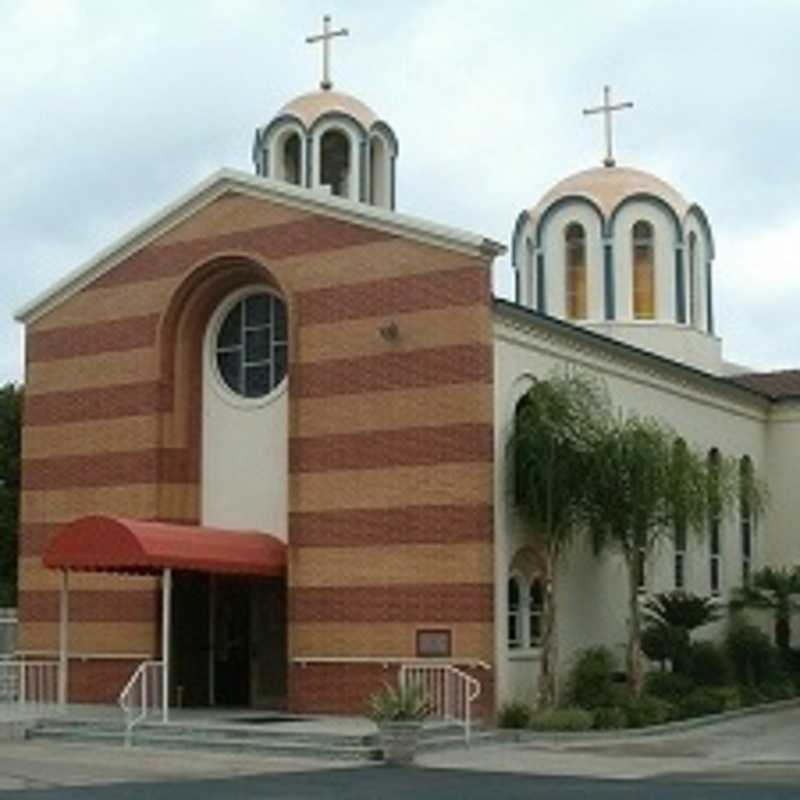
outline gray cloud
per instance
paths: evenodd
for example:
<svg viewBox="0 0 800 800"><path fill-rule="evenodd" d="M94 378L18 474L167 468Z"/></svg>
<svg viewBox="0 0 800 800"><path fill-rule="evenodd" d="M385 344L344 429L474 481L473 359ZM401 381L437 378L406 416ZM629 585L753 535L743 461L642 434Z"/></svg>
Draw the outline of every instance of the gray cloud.
<svg viewBox="0 0 800 800"><path fill-rule="evenodd" d="M799 5L792 2L669 2L540 4L527 2L416 2L402 6L359 0L334 10L334 21L351 27L352 36L334 49L334 78L338 87L361 97L393 125L400 139L399 196L401 210L507 240L516 215L566 173L598 163L602 155L601 122L581 118L581 107L598 102L605 81L637 106L617 121L618 160L656 172L707 208L718 241L733 241L738 249L720 247L720 275L748 270L736 253L760 257L747 243L776 230L772 248L795 248L793 220L800 218L800 122L793 84L798 68ZM0 129L0 265L5 279L0 301L0 381L20 377L20 332L10 320L11 311L221 165L248 170L252 132L290 98L317 85L319 55L303 44L303 36L317 28L329 3L246 0L126 3L103 0L0 0L0 101L5 123ZM718 280L719 318L728 356L764 367L800 363L794 336L775 324L793 305L786 292L754 297L745 280ZM768 281L780 285L792 267L784 260L779 268L766 265ZM510 292L509 266L505 260L497 268L497 291Z"/></svg>

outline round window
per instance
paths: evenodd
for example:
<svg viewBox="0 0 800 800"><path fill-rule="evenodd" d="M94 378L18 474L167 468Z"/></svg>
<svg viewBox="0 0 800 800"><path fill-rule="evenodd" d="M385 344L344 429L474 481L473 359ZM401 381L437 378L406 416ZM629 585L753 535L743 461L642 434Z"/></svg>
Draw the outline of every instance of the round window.
<svg viewBox="0 0 800 800"><path fill-rule="evenodd" d="M219 373L226 385L238 395L248 398L260 398L270 393L285 377L287 366L287 331L286 310L283 301L270 293L263 292L249 295L238 301L225 316L217 334L216 349L216 359Z"/></svg>

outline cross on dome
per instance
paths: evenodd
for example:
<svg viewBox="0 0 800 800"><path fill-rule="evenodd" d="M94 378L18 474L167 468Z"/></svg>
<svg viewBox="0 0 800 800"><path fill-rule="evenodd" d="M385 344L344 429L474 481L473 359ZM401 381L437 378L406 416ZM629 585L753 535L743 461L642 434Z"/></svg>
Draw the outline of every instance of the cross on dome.
<svg viewBox="0 0 800 800"><path fill-rule="evenodd" d="M612 134L612 116L613 112L633 108L633 102L624 102L616 104L611 104L611 88L607 84L604 88L604 101L603 105L583 110L583 115L590 115L601 113L605 116L606 157L603 162L604 166L609 167L615 166L615 161L613 157Z"/></svg>
<svg viewBox="0 0 800 800"><path fill-rule="evenodd" d="M334 37L343 36L348 36L349 32L347 28L342 28L335 31L331 30L331 16L326 14L323 18L323 32L319 34L308 36L305 41L310 44L322 42L323 48L323 76L320 84L321 90L330 90L333 84L330 78L330 42Z"/></svg>

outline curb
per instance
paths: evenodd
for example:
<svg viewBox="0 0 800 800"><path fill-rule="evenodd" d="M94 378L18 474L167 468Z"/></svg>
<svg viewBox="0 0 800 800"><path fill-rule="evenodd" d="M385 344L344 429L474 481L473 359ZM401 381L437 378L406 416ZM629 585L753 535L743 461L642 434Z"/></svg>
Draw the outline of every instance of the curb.
<svg viewBox="0 0 800 800"><path fill-rule="evenodd" d="M636 728L575 732L551 732L520 730L499 729L498 734L505 743L565 742L626 740L683 732L705 727L723 722L800 707L800 698L793 698L739 709L651 726Z"/></svg>

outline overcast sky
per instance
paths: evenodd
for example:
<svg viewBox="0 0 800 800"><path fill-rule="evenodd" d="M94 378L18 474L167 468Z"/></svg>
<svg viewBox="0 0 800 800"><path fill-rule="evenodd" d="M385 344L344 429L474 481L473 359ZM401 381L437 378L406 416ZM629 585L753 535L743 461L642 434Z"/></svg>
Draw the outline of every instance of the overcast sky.
<svg viewBox="0 0 800 800"><path fill-rule="evenodd" d="M601 102L603 83L611 83L617 99L635 101L635 109L618 116L615 132L617 162L654 172L707 210L717 242L715 305L726 358L762 369L800 366L800 46L800 1L543 2L327 0L0 0L0 270L0 382L22 379L21 327L11 319L14 310L222 165L249 171L253 129L269 120L288 99L317 87L321 54L303 39L320 28L325 11L352 34L334 43L333 77L336 88L360 97L393 127L399 139L398 208L405 212L507 241L517 214L568 173L599 164L603 154L602 122L581 116L581 108ZM511 269L506 257L497 264L496 292L510 294Z"/></svg>

